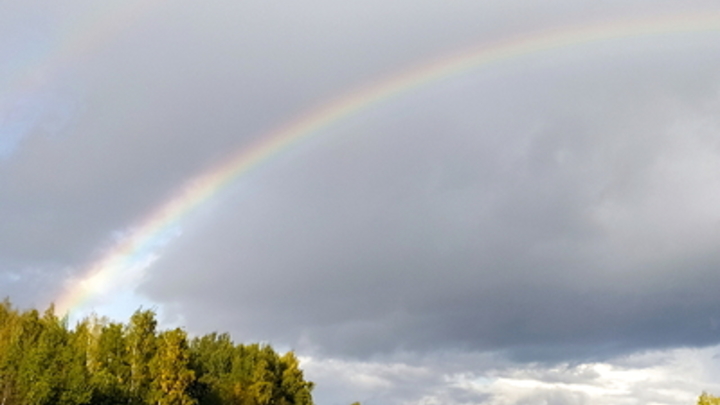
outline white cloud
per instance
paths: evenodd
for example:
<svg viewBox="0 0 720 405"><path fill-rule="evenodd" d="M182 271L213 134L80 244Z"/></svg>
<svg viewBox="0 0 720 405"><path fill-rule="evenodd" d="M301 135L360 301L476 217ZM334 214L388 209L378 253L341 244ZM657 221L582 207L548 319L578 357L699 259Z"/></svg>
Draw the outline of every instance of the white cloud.
<svg viewBox="0 0 720 405"><path fill-rule="evenodd" d="M520 364L503 361L500 356L475 353L456 353L409 355L391 360L366 361L330 358L302 357L302 364L308 378L318 383L315 393L317 403L331 405L360 401L364 404L487 405L545 404L554 405L685 405L694 403L700 392L720 393L720 385L715 377L720 369L720 345L698 349L676 349L645 352L611 359L605 362L546 364Z"/></svg>

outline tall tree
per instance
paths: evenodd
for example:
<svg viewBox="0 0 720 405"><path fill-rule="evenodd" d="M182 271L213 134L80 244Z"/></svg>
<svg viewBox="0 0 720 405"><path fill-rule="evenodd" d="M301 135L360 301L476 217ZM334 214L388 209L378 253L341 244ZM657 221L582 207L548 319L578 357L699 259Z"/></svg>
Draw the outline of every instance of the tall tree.
<svg viewBox="0 0 720 405"><path fill-rule="evenodd" d="M59 405L75 405L88 404L92 397L92 388L89 373L87 366L88 352L88 330L78 326L75 330L67 333L66 343L64 347L58 349L61 357L60 362L60 369L62 380L58 402Z"/></svg>
<svg viewBox="0 0 720 405"><path fill-rule="evenodd" d="M232 401L233 392L232 381L233 361L235 353L235 346L228 334L211 333L203 336L194 338L191 343L191 368L195 371L196 380L191 390L201 405L221 405Z"/></svg>
<svg viewBox="0 0 720 405"><path fill-rule="evenodd" d="M6 300L0 304L0 405L282 405L312 405L311 391L314 383L305 380L297 358L293 352L280 355L269 345L233 343L229 335L215 333L195 338L189 344L187 334L181 328L158 333L154 311L137 311L126 325L93 316L80 321L72 331L67 326L67 320L57 318L52 305L41 317L37 310L18 311Z"/></svg>
<svg viewBox="0 0 720 405"><path fill-rule="evenodd" d="M51 383L45 379L49 376L45 372L48 362L47 353L50 348L47 343L41 345L40 338L44 329L44 324L40 319L38 311L33 309L23 313L20 318L19 332L11 355L18 368L16 378L17 389L16 394L19 403L34 405L42 404L49 398Z"/></svg>
<svg viewBox="0 0 720 405"><path fill-rule="evenodd" d="M131 317L127 333L128 362L130 367L129 390L132 405L151 404L149 396L152 379L150 364L156 352L156 331L157 323L154 312L150 310L138 310Z"/></svg>
<svg viewBox="0 0 720 405"><path fill-rule="evenodd" d="M124 332L124 326L119 323L107 323L102 325L93 346L93 369L94 403L100 405L114 405L127 404L130 397L130 388L129 384L131 373L131 368L127 344Z"/></svg>
<svg viewBox="0 0 720 405"><path fill-rule="evenodd" d="M7 298L0 305L0 405L7 405L17 402L15 398L17 394L17 378L21 356L19 348L20 328L20 316L17 310L14 309Z"/></svg>
<svg viewBox="0 0 720 405"><path fill-rule="evenodd" d="M195 379L195 373L189 368L190 360L190 353L186 333L178 328L160 334L158 341L157 352L152 362L151 368L153 377L151 393L152 403L159 405L194 405L198 401L190 396L190 388Z"/></svg>
<svg viewBox="0 0 720 405"><path fill-rule="evenodd" d="M278 405L308 405L312 404L312 399L311 392L314 387L314 383L305 381L303 373L299 365L299 361L293 352L288 352L279 358L279 362L281 373L280 389L277 397L274 403Z"/></svg>
<svg viewBox="0 0 720 405"><path fill-rule="evenodd" d="M716 397L703 392L698 399L697 405L720 405L720 397Z"/></svg>
<svg viewBox="0 0 720 405"><path fill-rule="evenodd" d="M58 404L62 386L63 371L64 367L62 353L67 344L67 330L54 313L54 306L47 309L42 318L38 318L37 313L31 311L26 319L26 326L30 336L27 349L23 356L20 375L24 401L29 405Z"/></svg>

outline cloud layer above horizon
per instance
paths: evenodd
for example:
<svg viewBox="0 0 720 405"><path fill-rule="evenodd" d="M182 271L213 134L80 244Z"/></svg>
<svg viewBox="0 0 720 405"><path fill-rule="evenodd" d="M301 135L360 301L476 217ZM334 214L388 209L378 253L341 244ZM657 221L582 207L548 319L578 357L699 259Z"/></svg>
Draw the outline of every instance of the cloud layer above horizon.
<svg viewBox="0 0 720 405"><path fill-rule="evenodd" d="M410 392L413 386L438 387L425 402L508 404L534 399L575 405L600 398L579 386L602 386L606 395L615 395L608 382L635 366L665 378L720 343L720 252L720 31L663 34L585 43L516 57L423 86L334 123L306 141L275 156L229 185L182 222L174 235L155 250L131 283L108 284L82 310L99 310L114 299L130 313L138 303L157 306L169 322L183 323L191 332L230 331L237 340L260 340L297 350L318 377L345 388L343 368L367 377L353 386L372 404L420 400ZM69 0L47 9L17 4L0 13L0 69L0 291L22 306L44 306L84 276L83 271L192 179L204 173L288 122L363 86L483 45L594 24L720 13L713 2L612 2L552 1L541 6L529 1L487 2L308 2L298 3L246 2L109 3L101 8L87 1ZM558 393L536 383L525 398L508 396L507 388L520 381L552 381L551 373L591 380ZM341 391L326 390L326 402L345 401ZM699 388L683 381L677 390Z"/></svg>

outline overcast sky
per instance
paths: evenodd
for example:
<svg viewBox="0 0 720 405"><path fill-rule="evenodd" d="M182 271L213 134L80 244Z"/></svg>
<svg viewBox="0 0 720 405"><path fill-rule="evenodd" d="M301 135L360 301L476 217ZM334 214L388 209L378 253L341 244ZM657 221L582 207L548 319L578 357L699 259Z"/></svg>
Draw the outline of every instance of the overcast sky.
<svg viewBox="0 0 720 405"><path fill-rule="evenodd" d="M553 33L574 44L520 55L432 81L338 120L237 178L183 218L161 242L147 247L145 260L121 270L73 309L75 317L94 312L124 320L141 305L158 309L165 325L183 325L192 335L227 330L238 341L261 341L298 352L309 379L317 382L317 405L486 404L690 404L703 389L720 394L720 294L720 7L716 1L386 1L217 1L65 0L50 2L0 0L0 293L22 307L45 306L77 289L90 267L193 180L268 137L274 130L379 82L456 56ZM613 38L613 27L650 25L681 23L690 30ZM580 41L578 32L589 25L608 35L605 40Z"/></svg>

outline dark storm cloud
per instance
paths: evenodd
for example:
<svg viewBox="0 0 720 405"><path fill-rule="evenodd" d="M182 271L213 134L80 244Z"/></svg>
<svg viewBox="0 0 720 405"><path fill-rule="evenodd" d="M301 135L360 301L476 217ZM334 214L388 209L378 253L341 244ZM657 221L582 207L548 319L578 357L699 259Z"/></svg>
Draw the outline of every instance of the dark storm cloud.
<svg viewBox="0 0 720 405"><path fill-rule="evenodd" d="M47 6L3 5L0 50L7 55L0 67L3 85L0 178L2 217L0 232L0 257L15 268L31 267L51 271L80 269L114 241L114 234L133 226L186 181L291 116L345 88L393 70L396 64L410 64L436 54L458 37L474 41L483 31L469 15L444 6L439 16L429 4L396 13L400 5L377 5L375 12L369 3L323 4L317 9L298 4L275 5L260 2L191 4L157 7L127 23L123 30L87 49L87 54L57 54L95 40L94 36L105 32L97 23L113 23L114 12L126 7L109 3L100 7L84 2L66 2ZM435 21L440 17L462 23L446 26ZM427 29L426 40L418 42L418 34ZM39 82L27 79L39 73Z"/></svg>
<svg viewBox="0 0 720 405"><path fill-rule="evenodd" d="M716 169L717 75L706 68L718 60L676 47L674 59L665 53L676 46L639 41L613 54L601 53L579 60L560 53L560 63L551 55L532 58L530 67L502 66L478 76L459 78L442 88L431 88L421 95L346 121L327 131L327 140L277 159L262 172L246 177L218 208L217 222L178 242L159 265L146 289L155 299L187 302L182 309L190 324L205 329L233 324L240 335L297 344L305 343L335 354L365 355L399 349L423 351L443 347L506 351L520 360L595 359L649 347L710 344L718 341L715 315L720 307L712 291L719 281L714 271L720 260L713 247L717 244L715 175L702 175ZM223 305L234 309L205 316Z"/></svg>
<svg viewBox="0 0 720 405"><path fill-rule="evenodd" d="M443 403L483 402L490 394L442 380L471 368L479 375L498 365L484 358L449 366L445 360L393 371L386 355L404 350L422 357L439 350L504 353L517 361L599 359L650 348L718 343L718 246L720 86L717 34L707 33L608 41L524 56L424 87L338 122L235 182L185 222L182 231L150 269L141 291L184 321L191 331L231 330L237 340L256 339L327 355L378 360L363 375L377 374L387 402L418 398L417 382L439 390ZM717 7L713 2L584 1L422 2L216 2L159 4L100 45L46 73L49 81L27 92L7 80L19 65L0 63L3 91L0 139L0 293L30 306L55 296L63 279L77 273L188 181L292 118L373 80L483 44L588 21L642 18ZM26 59L40 58L85 17L103 14L89 2L64 2L49 9L13 4L0 12L0 60L12 60L18 49L37 49ZM543 387L517 401L584 403L585 394ZM557 378L531 370L514 377L581 385L595 379L572 368Z"/></svg>
<svg viewBox="0 0 720 405"><path fill-rule="evenodd" d="M368 4L326 5L323 13L310 12L305 5L293 4L282 6L250 2L232 6L212 3L157 8L131 22L126 30L60 66L42 64L58 61L53 52L58 47L70 48L96 34L93 19L109 18L100 11L91 11L85 3L71 3L41 11L16 7L4 15L14 32L3 36L6 51L14 56L18 47L28 50L15 63L3 66L9 89L23 79L22 66L37 67L52 81L26 95L21 87L7 105L27 105L19 118L3 119L3 175L0 184L6 220L0 234L2 257L21 262L57 261L69 265L82 264L112 241L110 234L131 226L192 177L281 122L342 89L392 70L395 64L413 63L439 51L451 41L469 33L468 16L445 9L444 18L459 18L467 22L449 30L430 22L436 17L426 5L395 16L396 6L382 6L388 13L368 11ZM72 117L63 123L60 139L49 135L48 125L57 125L57 111L64 111L63 103L75 106ZM425 26L444 35L428 41L427 48L417 46L417 32ZM88 32L67 35L77 19ZM41 101L47 97L60 99L47 109Z"/></svg>

